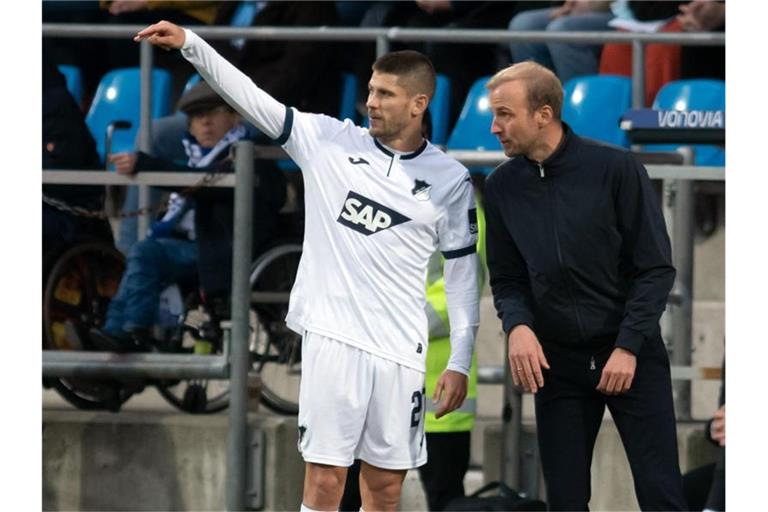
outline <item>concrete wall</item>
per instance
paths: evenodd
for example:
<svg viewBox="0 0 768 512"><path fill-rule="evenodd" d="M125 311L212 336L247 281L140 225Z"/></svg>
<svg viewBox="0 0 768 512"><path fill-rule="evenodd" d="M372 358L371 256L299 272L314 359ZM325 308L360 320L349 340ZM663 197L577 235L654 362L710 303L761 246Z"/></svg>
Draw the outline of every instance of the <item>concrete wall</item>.
<svg viewBox="0 0 768 512"><path fill-rule="evenodd" d="M71 411L44 411L43 419L43 510L225 510L226 504L227 415L197 416L176 414L123 412L118 414ZM299 510L303 478L303 463L296 448L297 436L296 419L253 414L249 416L249 425L265 432L264 477L264 502L266 510Z"/></svg>

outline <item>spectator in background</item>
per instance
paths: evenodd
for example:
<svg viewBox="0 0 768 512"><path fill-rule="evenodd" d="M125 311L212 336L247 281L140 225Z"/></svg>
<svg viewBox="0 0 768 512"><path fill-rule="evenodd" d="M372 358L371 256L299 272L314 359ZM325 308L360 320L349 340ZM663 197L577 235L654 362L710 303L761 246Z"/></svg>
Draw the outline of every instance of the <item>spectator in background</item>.
<svg viewBox="0 0 768 512"><path fill-rule="evenodd" d="M715 462L694 469L683 475L683 484L690 511L725 511L725 472L726 456L725 452L726 440L725 423L726 419L725 408L725 362L723 361L719 399L719 407L712 418L707 422L704 432L706 439L718 447L717 458Z"/></svg>
<svg viewBox="0 0 768 512"><path fill-rule="evenodd" d="M85 123L83 114L67 89L64 77L58 70L50 55L44 53L42 64L42 167L48 170L84 170L101 168L95 142ZM88 239L96 239L112 242L111 229L107 220L80 216L64 211L43 202L43 257L44 275L62 250L77 241ZM68 205L98 211L103 210L104 188L100 186L43 185L43 196L56 200L62 201Z"/></svg>
<svg viewBox="0 0 768 512"><path fill-rule="evenodd" d="M675 17L682 2L676 1L661 2L652 0L638 1L633 0L626 3L627 9L617 10L618 16L609 23L621 31L645 32L681 32L681 26ZM665 83L680 78L681 47L676 45L652 43L645 45L645 106L651 106L657 93ZM610 74L632 76L632 48L630 44L608 43L604 45L600 60L599 74Z"/></svg>
<svg viewBox="0 0 768 512"><path fill-rule="evenodd" d="M725 80L725 45L717 46L683 46L681 60L681 78L712 78ZM680 12L677 19L684 32L725 32L725 2L719 2L708 0L696 0L679 6Z"/></svg>
<svg viewBox="0 0 768 512"><path fill-rule="evenodd" d="M111 351L143 351L149 349L149 328L154 324L160 292L169 282L193 282L197 273L198 251L196 240L194 199L172 194L167 213L160 222L153 225L147 238L135 244L129 254L125 271L118 290L110 303L103 328L91 330L91 339L98 348ZM200 82L182 97L178 108L188 116L188 132L176 142L187 154L186 166L181 166L141 153L116 153L108 158L119 174L133 174L145 169L199 170L206 171L216 168L216 164L229 158L230 145L245 137L246 131L239 116L205 83Z"/></svg>
<svg viewBox="0 0 768 512"><path fill-rule="evenodd" d="M549 31L553 32L576 31L604 31L611 30L607 23L613 16L609 1L568 0L560 6L527 11L516 15L509 23L509 31ZM552 70L563 83L576 76L597 74L602 44L581 44L557 42L542 43L534 42L515 42L510 44L510 50L513 62L532 60Z"/></svg>

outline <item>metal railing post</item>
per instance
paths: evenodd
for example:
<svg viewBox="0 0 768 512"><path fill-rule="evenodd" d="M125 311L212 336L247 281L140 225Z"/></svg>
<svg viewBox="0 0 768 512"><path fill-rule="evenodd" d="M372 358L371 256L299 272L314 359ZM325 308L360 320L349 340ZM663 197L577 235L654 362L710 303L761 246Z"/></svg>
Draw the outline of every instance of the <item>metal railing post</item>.
<svg viewBox="0 0 768 512"><path fill-rule="evenodd" d="M251 229L254 162L254 147L251 141L241 141L236 144L235 166L236 178L234 197L233 254L232 279L232 322L229 400L229 430L227 468L227 509L231 511L243 510L247 486L245 480L247 472L247 416L246 412L247 392L247 376L250 364L250 357L248 344L249 338L250 285L249 272L251 261L251 246L252 242Z"/></svg>
<svg viewBox="0 0 768 512"><path fill-rule="evenodd" d="M146 153L151 153L151 119L153 51L151 44L146 40L140 42L140 119L138 149ZM147 213L139 216L137 224L137 239L141 240L145 238L149 226L151 215ZM138 208L144 208L150 205L150 187L146 185L139 185L139 195Z"/></svg>
<svg viewBox="0 0 768 512"><path fill-rule="evenodd" d="M690 366L692 359L691 355L692 341L693 265L694 229L694 210L695 204L693 180L675 180L670 183L665 181L664 189L665 193L664 205L671 241L673 263L677 271L674 285L671 294L674 298L668 306L669 312L666 326L671 338L671 364L678 366ZM689 381L675 381L673 385L677 420L686 420L691 418L691 387ZM683 165L693 165L693 152L689 146L677 150L684 155Z"/></svg>
<svg viewBox="0 0 768 512"><path fill-rule="evenodd" d="M377 59L388 53L390 49L390 42L387 35L381 35L376 37L376 55Z"/></svg>
<svg viewBox="0 0 768 512"><path fill-rule="evenodd" d="M643 108L645 101L645 47L642 41L636 40L632 42L632 108L637 109Z"/></svg>

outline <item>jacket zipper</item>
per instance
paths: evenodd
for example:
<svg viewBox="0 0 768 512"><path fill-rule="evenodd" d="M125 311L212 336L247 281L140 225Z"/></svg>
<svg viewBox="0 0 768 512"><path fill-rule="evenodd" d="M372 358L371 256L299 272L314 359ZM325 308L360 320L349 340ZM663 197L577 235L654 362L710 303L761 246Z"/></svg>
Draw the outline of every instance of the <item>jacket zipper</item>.
<svg viewBox="0 0 768 512"><path fill-rule="evenodd" d="M595 369L596 371L596 366L594 356L591 356L590 359L590 364L589 369L594 371Z"/></svg>
<svg viewBox="0 0 768 512"><path fill-rule="evenodd" d="M582 340L585 338L583 325L579 310L573 295L573 285L570 274L565 268L561 248L556 222L556 217L555 202L553 197L550 183L546 178L545 171L542 164L538 163L540 177L544 181L551 206L552 216L552 228L555 241L558 260L560 266L568 280L568 290L569 298L573 306ZM594 365L593 360L590 369Z"/></svg>

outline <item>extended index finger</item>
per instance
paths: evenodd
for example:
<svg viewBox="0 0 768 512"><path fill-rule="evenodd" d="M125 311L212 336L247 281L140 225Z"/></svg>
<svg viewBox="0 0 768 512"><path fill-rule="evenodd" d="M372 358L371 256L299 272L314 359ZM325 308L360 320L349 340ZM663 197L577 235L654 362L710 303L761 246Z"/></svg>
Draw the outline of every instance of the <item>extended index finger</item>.
<svg viewBox="0 0 768 512"><path fill-rule="evenodd" d="M142 30L138 32L134 38L134 41L138 42L147 37L160 32L160 28L159 23L151 25Z"/></svg>

